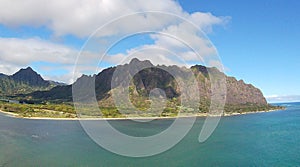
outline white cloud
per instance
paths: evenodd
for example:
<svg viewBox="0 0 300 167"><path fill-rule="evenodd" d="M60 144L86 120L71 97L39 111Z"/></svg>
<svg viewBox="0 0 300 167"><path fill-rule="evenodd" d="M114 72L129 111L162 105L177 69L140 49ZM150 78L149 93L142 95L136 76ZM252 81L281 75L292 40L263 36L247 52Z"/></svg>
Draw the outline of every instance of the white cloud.
<svg viewBox="0 0 300 167"><path fill-rule="evenodd" d="M34 61L44 61L52 63L56 63L57 62L65 64L74 64L74 55L77 53L71 49L62 45L56 44L37 38L24 39L12 38L0 38L0 56L1 62L6 63L12 63L17 65L28 64Z"/></svg>
<svg viewBox="0 0 300 167"><path fill-rule="evenodd" d="M155 45L144 45L144 46L127 50L128 51L124 54L120 54L116 55L119 56L117 60L115 55L111 55L104 59L106 61L114 60L113 62L117 64L123 64L128 63L132 60L131 59L136 57L137 58L141 60L150 60L152 64L157 65L172 65L185 66L184 62L180 59L180 56L173 52L169 50L159 46Z"/></svg>
<svg viewBox="0 0 300 167"><path fill-rule="evenodd" d="M267 101L272 103L272 102L276 103L274 102L299 102L300 100L300 95L270 95L272 96L268 96L266 97Z"/></svg>
<svg viewBox="0 0 300 167"><path fill-rule="evenodd" d="M10 27L19 27L24 25L37 27L44 26L52 30L54 36L62 36L70 34L80 37L87 37L94 31L101 26L110 21L121 16L137 12L150 11L157 11L171 13L191 21L196 27L190 26L189 23L175 17L156 13L151 13L136 15L132 15L127 18L116 23L112 23L110 27L102 30L97 37L102 37L98 41L108 42L104 36L109 38L113 35L118 35L151 29L161 33L168 34L178 39L156 34L150 36L154 41L154 45L145 45L135 48L128 48L127 52L105 57L105 61L114 64L119 63L121 59L126 59L124 62L130 61L128 56L132 55L142 60L149 59L155 64L169 64L186 65L181 59L188 61L198 61L199 57L186 47L183 42L200 52L200 56L208 56L216 53L210 43L202 32L211 33L213 25L221 25L226 23L230 19L226 17L217 17L209 13L198 12L190 14L184 11L176 1L170 0L153 0L149 1L141 0L132 1L116 0L75 0L53 1L29 0L31 1L15 0L11 1L0 1L0 24ZM78 50L59 44L57 44L37 38L24 39L10 38L0 38L0 72L11 74L20 68L31 64L35 62L44 62L57 64L56 66L44 65L47 70L51 74L51 71L61 69L67 72L58 76L50 75L45 75L46 79L51 79L68 82L72 82L73 66L77 56ZM76 71L76 76L84 72L90 72L95 71L97 63L101 54L86 50L81 54L85 56L79 60L79 70ZM179 56L174 58L173 53L175 53ZM178 41L179 38L184 41Z"/></svg>
<svg viewBox="0 0 300 167"><path fill-rule="evenodd" d="M56 44L36 38L25 39L9 38L0 38L0 63L1 61L0 70L1 72L10 75L17 71L21 68L28 66L35 62L45 62L57 65L51 69L53 70L58 66L65 69L69 71L70 67L73 67L77 54L77 51L62 45ZM60 81L67 81L62 78Z"/></svg>
<svg viewBox="0 0 300 167"><path fill-rule="evenodd" d="M205 30L209 32L211 31L213 25L218 24L223 24L228 21L229 18L223 17L224 18L219 18L209 13L202 13L198 12L187 16L185 16L186 20L181 20L176 23L170 25L162 28L162 30L155 33L149 35L154 41L154 45L146 45L131 49L127 50L126 54L118 54L119 59L122 55L125 59L125 57L131 55L135 52L139 51L139 53L135 53L135 56L141 59L147 59L151 60L155 64L161 64L170 65L172 64L189 66L188 62L205 64L210 66L214 66L218 61L217 57L217 52L214 47L208 39L203 31ZM165 55L159 54L160 51L154 52L153 50L158 48L163 49L169 51L169 53L165 53ZM223 71L222 64L219 62L216 67ZM112 62L117 62L115 58ZM116 58L118 56L112 56L112 57Z"/></svg>
<svg viewBox="0 0 300 167"><path fill-rule="evenodd" d="M209 13L203 13L199 12L192 14L185 12L177 2L172 0L153 0L149 1L141 0L130 1L118 0L75 0L53 1L29 0L31 1L17 0L11 1L0 1L0 23L7 26L12 26L16 27L24 25L35 26L45 26L54 31L55 35L60 36L68 34L72 34L80 37L84 37L88 36L98 28L112 20L118 17L138 12L149 11L157 11L171 13L188 19L192 21L203 29L211 31L211 25L223 23L223 18L216 17ZM169 17L165 15L161 15L158 17L152 14L146 14L144 15L137 15L130 17L119 24L114 27L110 27L110 29L106 29L104 35L109 35L116 34L120 32L134 32L151 27L152 28L159 28L175 23L174 17Z"/></svg>
<svg viewBox="0 0 300 167"><path fill-rule="evenodd" d="M37 72L44 72L46 74L42 76L46 79L68 83L72 83L76 78L80 76L84 73L89 74L97 73L97 64L95 64L95 60L98 60L99 56L96 54L88 52L83 53L85 57L78 65L77 68L79 69L73 77L73 73L76 59L78 55L79 51L73 48L68 47L60 44L57 44L37 38L22 39L14 38L0 38L0 72L6 74L10 75L14 73L20 69L31 65L35 63L39 63L38 67ZM59 71L61 72L55 75L55 71Z"/></svg>
<svg viewBox="0 0 300 167"><path fill-rule="evenodd" d="M42 77L46 80L50 80L54 81L61 82L69 84L71 84L75 82L77 78L78 78L83 75L81 73L77 73L75 74L71 72L68 73L60 75L45 75Z"/></svg>
<svg viewBox="0 0 300 167"><path fill-rule="evenodd" d="M0 1L0 23L9 26L34 25L37 26L46 26L53 30L57 36L58 35L73 34L81 37L90 35L94 30L115 18L132 13L146 11L156 11L171 12L175 14L182 15L183 13L182 9L179 4L171 0L153 0L149 1L141 0L130 1L118 0L75 0L53 1L29 0L31 1L15 0L13 1ZM134 21L147 20L147 25L138 25L126 22L123 24L122 31L129 29L134 29L139 26L154 26L161 27L170 21L161 18L159 19L151 17L136 17ZM116 29L110 31L115 31L121 27L115 27Z"/></svg>

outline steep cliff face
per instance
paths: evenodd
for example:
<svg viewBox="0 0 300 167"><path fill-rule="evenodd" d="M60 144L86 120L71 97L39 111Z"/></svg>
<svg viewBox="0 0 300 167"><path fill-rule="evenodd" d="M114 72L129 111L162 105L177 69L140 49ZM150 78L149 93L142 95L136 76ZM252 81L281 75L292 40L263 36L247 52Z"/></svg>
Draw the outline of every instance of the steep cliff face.
<svg viewBox="0 0 300 167"><path fill-rule="evenodd" d="M148 61L140 61L136 59L128 64L121 67L125 75L123 76L130 76L133 78L133 83L137 92L143 96L148 96L151 90L155 88L159 88L165 91L167 98L171 99L180 97L181 93L178 84L173 76L168 72L175 72L176 77L183 78L184 82L185 81L189 80L188 74L186 69L175 66L154 66ZM198 83L199 93L202 99L209 101L212 93L211 87L211 83L209 73L214 73L214 75L220 75L226 79L226 87L227 91L226 96L226 105L239 105L248 104L263 106L268 105L266 100L261 91L257 88L250 84L246 84L243 80L238 81L233 77L229 77L224 74L220 72L215 68L209 68L199 65L191 67L191 70L194 74ZM111 68L109 74L106 70L98 74L96 78L96 90L104 86L106 91L95 91L99 94L104 94L108 93L111 88L107 85L110 85L112 76L116 68ZM133 77L131 69L136 69L133 67L145 67L145 66L150 67L137 72ZM100 97L99 100L103 100ZM108 97L108 95L104 97Z"/></svg>
<svg viewBox="0 0 300 167"><path fill-rule="evenodd" d="M111 91L117 87L122 86L122 81L129 78L133 78L130 84L133 88L133 92L141 97L148 97L150 92L155 88L159 88L165 91L167 99L180 98L181 93L175 78L167 71L172 71L176 73L176 77L180 78L186 83L190 78L187 68L175 66L153 66L150 61L139 61L138 59L134 59L128 64L122 65L115 67L108 68L96 75L92 76L83 76L76 81L75 83L95 77L95 90L98 101L111 101ZM196 65L190 68L198 83L199 92L202 100L206 103L210 100L211 94L211 84L209 72L225 77L227 89L226 102L227 105L236 105L249 104L263 106L268 105L266 100L260 90L249 84L246 84L242 81L238 81L233 77L229 77L219 71L215 68L209 68L200 65ZM54 88L48 92L37 92L32 95L38 98L44 98L49 100L62 99L67 100L65 99L71 100L71 95L72 93L71 86L59 86L61 87ZM117 70L123 71L121 76L113 76ZM147 67L142 70L137 70L142 68Z"/></svg>
<svg viewBox="0 0 300 167"><path fill-rule="evenodd" d="M243 80L241 80L237 81L234 77L227 77L227 104L247 104L247 103L259 105L267 105L267 102L262 93L259 89L250 84L245 84Z"/></svg>
<svg viewBox="0 0 300 167"><path fill-rule="evenodd" d="M197 65L192 67L197 78L199 83L198 87L199 87L200 94L207 99L210 99L211 93L211 88L210 77L208 71L214 70L216 72L214 73L219 73L219 75L224 75L224 76L226 80L226 90L227 88L226 97L226 104L235 105L247 104L262 105L267 105L267 102L261 91L257 88L250 84L246 84L243 80L238 81L233 77L226 76L226 75L221 73L215 68L207 68L203 66L199 65Z"/></svg>

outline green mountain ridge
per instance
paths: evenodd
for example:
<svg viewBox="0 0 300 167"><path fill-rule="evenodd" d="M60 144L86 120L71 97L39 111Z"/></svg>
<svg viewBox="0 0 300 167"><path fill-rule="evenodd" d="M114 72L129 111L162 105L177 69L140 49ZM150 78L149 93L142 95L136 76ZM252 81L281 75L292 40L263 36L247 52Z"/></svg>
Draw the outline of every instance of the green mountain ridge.
<svg viewBox="0 0 300 167"><path fill-rule="evenodd" d="M152 65L150 61L140 61L137 59L133 59L129 64L121 65L116 67L112 67L105 69L96 75L92 76L83 75L82 77L78 78L74 84L82 80L91 79L95 79L95 89L98 100L101 100L108 96L109 91L111 91L111 84L113 75L116 69L118 68L124 71L125 76L130 76L131 74L130 70L135 68L133 66L141 67L146 66L151 67L138 72L135 76L131 76L134 78L134 84L139 94L142 94L142 91L147 91L142 95L146 96L154 88L159 88L163 89L166 93L168 98L178 97L181 93L177 89L175 79L166 71L180 71L184 74L184 69L180 67L176 66L156 66ZM196 65L191 67L191 69L196 77L199 84L199 88L200 94L206 98L209 98L210 86L210 79L207 71L213 71L222 75L226 78L227 83L227 104L243 104L250 103L262 105L267 105L267 102L262 93L259 89L250 84L245 84L242 80L238 81L233 77L229 77L224 74L220 72L215 68L210 68L200 65ZM54 88L49 91L44 91L34 92L30 94L34 97L39 98L44 98L49 100L62 99L66 99L71 100L72 89L72 85L68 85L64 86L59 86ZM60 96L57 95L56 98L51 98L52 95L58 94L59 91ZM120 78L119 77L119 81L113 81L116 82L120 82L124 79Z"/></svg>
<svg viewBox="0 0 300 167"><path fill-rule="evenodd" d="M42 78L41 75L34 71L31 67L28 67L24 69L20 69L19 71L12 75L6 75L1 73L0 76L0 94L3 96L14 96L20 94L25 94L30 93L35 91L44 90L44 91L49 90L54 87L58 85L58 83L47 81Z"/></svg>
<svg viewBox="0 0 300 167"><path fill-rule="evenodd" d="M279 109L279 107L269 105L262 93L259 89L250 84L246 84L243 80L237 80L233 77L229 77L215 68L206 67L201 65L195 65L189 68L184 67L159 65L155 66L149 60L141 61L135 58L130 61L130 63L107 68L93 76L83 75L70 85L65 85L52 81L46 81L38 74L30 68L22 69L12 76L0 75L0 86L1 94L12 95L18 100L28 103L28 105L18 105L2 104L2 109L6 111L15 112L27 117L36 116L63 117L76 117L76 112L73 106L73 94L72 89L80 88L80 86L96 89L80 90L79 98L85 99L90 97L91 93L95 93L101 113L93 113L86 109L84 115L89 116L119 117L123 117L113 98L112 93L125 88L124 81L130 79L129 86L129 99L135 108L134 110L121 100L121 108L124 109L127 116L136 116L137 112L141 116L176 116L179 111L195 114L207 113L210 109L211 99L213 95L211 74L217 77L225 78L226 86L223 97L226 101L224 108L225 113L239 113L261 111L266 111L275 109ZM192 77L196 79L197 86L195 92L189 92L188 96L193 97L200 95L200 100L193 107L181 105L182 94L178 82L192 83ZM163 110L163 112L158 114L156 110L149 110L154 99L149 98L151 94L155 96L165 96ZM220 89L220 85L217 84L213 89ZM117 75L118 71L123 73ZM153 92L156 89L160 91Z"/></svg>
<svg viewBox="0 0 300 167"><path fill-rule="evenodd" d="M178 77L185 81L190 80L186 72L188 68L175 66L153 65L149 60L141 61L135 58L128 64L106 68L96 75L90 76L84 75L78 79L74 84L62 86L57 86L48 91L37 91L26 95L32 99L38 99L46 101L51 101L56 103L65 102L72 102L72 86L78 84L82 84L88 86L95 86L95 92L100 108L108 108L113 111L117 112L116 107L112 98L112 92L119 87L122 87L122 81L128 77L133 77L132 81L130 84L130 95L131 101L138 109L146 111L150 107L149 95L154 88L158 88L164 91L168 100L166 110L176 113L180 104L179 105L181 93L175 78L166 71L177 71ZM208 112L212 93L209 73L214 73L223 77L225 76L227 89L225 111L230 112L259 111L268 110L272 108L267 102L261 91L257 88L250 84L246 84L241 80L237 80L233 77L227 76L216 68L211 68L200 65L195 65L190 68L198 83L199 94L201 95L199 104L201 112ZM116 69L122 71L124 75L113 78ZM95 81L95 85L89 85L90 81ZM140 71L136 70L144 67L149 67ZM112 86L111 82L115 82L114 86Z"/></svg>

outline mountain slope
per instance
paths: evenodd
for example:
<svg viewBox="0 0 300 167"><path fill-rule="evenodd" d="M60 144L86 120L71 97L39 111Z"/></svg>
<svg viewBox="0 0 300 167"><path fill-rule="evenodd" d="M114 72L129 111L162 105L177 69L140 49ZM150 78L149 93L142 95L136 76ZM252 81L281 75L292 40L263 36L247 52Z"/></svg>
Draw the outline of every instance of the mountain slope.
<svg viewBox="0 0 300 167"><path fill-rule="evenodd" d="M178 76L184 80L182 81L188 81L189 79L186 68L175 66L153 66L150 61L139 61L138 59L134 59L128 64L122 65L105 69L97 75L89 76L84 75L73 84L76 84L91 79L95 79L95 90L100 106L105 107L115 107L110 92L118 87L122 87L122 81L128 77L132 77L133 79L130 85L133 99L133 103L139 103L138 105L145 107L142 103L147 103L148 97L151 91L155 88L163 89L167 98L172 101L172 105L176 105L180 98L181 93L177 83L173 76L166 71L177 71ZM219 71L215 68L209 68L199 65L194 65L191 69L198 83L199 91L201 98L200 106L202 106L202 111L206 112L209 107L211 95L212 97L211 83L208 71L216 73L217 75L221 75L225 77L227 82L227 93L226 104L227 108L235 110L241 108L249 107L255 111L258 107L268 107L267 102L262 93L259 89L250 84L246 84L242 81L238 81L233 77L229 77ZM29 95L30 97L40 99L51 100L72 101L72 85L62 86L56 87L48 91L41 91L35 92ZM125 74L114 78L114 86L111 85L116 68ZM140 71L138 69L143 67L149 67Z"/></svg>
<svg viewBox="0 0 300 167"><path fill-rule="evenodd" d="M6 75L2 73L0 73L0 78L5 77L6 77Z"/></svg>
<svg viewBox="0 0 300 167"><path fill-rule="evenodd" d="M46 81L36 72L30 67L29 67L25 69L21 69L10 77L14 80L14 81L26 84L31 86L40 87L46 87L50 86L50 82Z"/></svg>
<svg viewBox="0 0 300 167"><path fill-rule="evenodd" d="M4 74L0 74L0 91L1 95L7 95L9 96L19 94L25 94L40 90L49 90L54 87L58 85L57 84L53 84L54 82L45 81L39 74L32 69L33 68L27 67L29 68L19 70L19 71L14 74L10 76Z"/></svg>

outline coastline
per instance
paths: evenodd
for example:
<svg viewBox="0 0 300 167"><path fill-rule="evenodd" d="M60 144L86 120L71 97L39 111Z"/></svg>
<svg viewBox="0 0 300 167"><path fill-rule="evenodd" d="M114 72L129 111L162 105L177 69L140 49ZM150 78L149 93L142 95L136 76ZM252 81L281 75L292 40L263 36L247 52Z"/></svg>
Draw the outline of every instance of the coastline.
<svg viewBox="0 0 300 167"><path fill-rule="evenodd" d="M2 113L7 116L10 117L22 119L35 120L56 120L69 121L94 120L112 121L115 120L154 120L171 119L175 119L179 117L132 117L112 118L62 118L42 117L23 117L16 113L8 112L0 110L0 113ZM188 118L192 117L203 118L210 116L211 117L227 117L243 115L254 114L272 112L281 110L283 109L276 109L278 110L259 111L248 112L238 113L239 112L231 113L223 113L223 115L210 115L206 113L201 113L196 115L192 115L180 116L180 118Z"/></svg>
<svg viewBox="0 0 300 167"><path fill-rule="evenodd" d="M22 118L18 116L20 115L19 114L10 112L8 112L0 110L0 112L6 115L6 116L18 118Z"/></svg>
<svg viewBox="0 0 300 167"><path fill-rule="evenodd" d="M227 117L233 116L244 115L252 114L261 113L265 113L277 111L283 110L285 109L272 109L274 110L262 111L256 111L250 112L236 113L238 112L232 113L224 113L224 115L222 116Z"/></svg>

